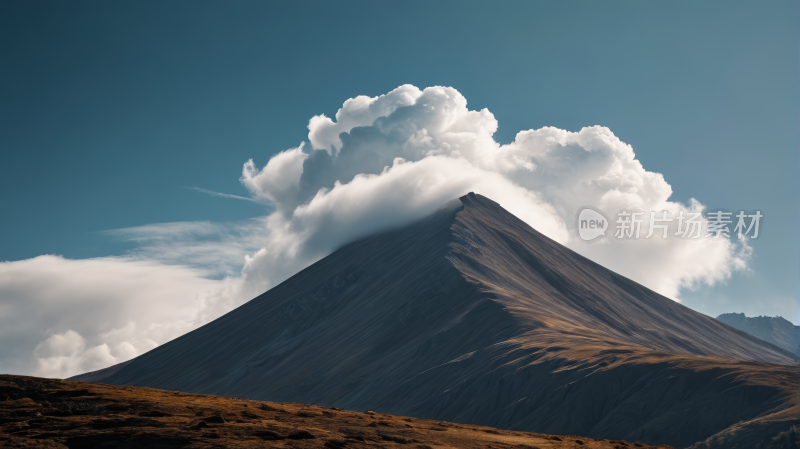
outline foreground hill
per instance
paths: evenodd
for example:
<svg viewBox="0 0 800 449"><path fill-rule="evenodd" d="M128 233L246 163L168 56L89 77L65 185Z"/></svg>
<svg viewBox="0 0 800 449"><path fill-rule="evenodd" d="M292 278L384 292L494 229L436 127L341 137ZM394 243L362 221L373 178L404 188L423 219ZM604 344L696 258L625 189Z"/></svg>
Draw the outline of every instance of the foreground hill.
<svg viewBox="0 0 800 449"><path fill-rule="evenodd" d="M789 321L779 316L773 317L760 316L758 317L747 317L742 313L726 313L715 318L731 326L789 351L800 356L800 326L796 326Z"/></svg>
<svg viewBox="0 0 800 449"><path fill-rule="evenodd" d="M301 402L354 410L372 409L385 413L553 434L571 434L685 446L709 439L712 447L753 447L790 427L800 417L800 371L796 355L685 307L607 269L550 240L485 197L470 194L410 226L361 239L342 248L264 294L215 321L111 370L92 374L87 380L266 400Z"/></svg>
<svg viewBox="0 0 800 449"><path fill-rule="evenodd" d="M208 447L249 448L275 447L318 448L406 447L421 449L442 447L477 448L583 448L608 449L626 447L656 448L650 445L572 436L559 436L518 432L382 414L369 411L361 412L299 404L263 402L227 397L201 395L145 388L116 386L3 375L0 379L0 448L67 448L71 449L113 447L130 448L204 448Z"/></svg>

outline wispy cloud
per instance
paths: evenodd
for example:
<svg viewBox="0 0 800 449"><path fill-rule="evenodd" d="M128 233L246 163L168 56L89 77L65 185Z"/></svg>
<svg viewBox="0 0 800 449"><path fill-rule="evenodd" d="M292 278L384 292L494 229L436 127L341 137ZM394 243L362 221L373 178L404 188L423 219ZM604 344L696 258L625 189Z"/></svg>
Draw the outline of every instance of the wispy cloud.
<svg viewBox="0 0 800 449"><path fill-rule="evenodd" d="M229 276L237 276L245 262L245 256L252 254L263 246L267 227L265 216L250 219L234 222L213 223L208 221L163 223L104 231L102 233L115 239L135 243L137 247L128 253L127 257L137 260L149 260L167 264L187 266L204 270L214 279Z"/></svg>
<svg viewBox="0 0 800 449"><path fill-rule="evenodd" d="M193 190L211 195L216 197L225 198L235 199L253 202L261 204L265 204L262 202L252 198L223 193L213 191L197 187L185 187L185 188Z"/></svg>

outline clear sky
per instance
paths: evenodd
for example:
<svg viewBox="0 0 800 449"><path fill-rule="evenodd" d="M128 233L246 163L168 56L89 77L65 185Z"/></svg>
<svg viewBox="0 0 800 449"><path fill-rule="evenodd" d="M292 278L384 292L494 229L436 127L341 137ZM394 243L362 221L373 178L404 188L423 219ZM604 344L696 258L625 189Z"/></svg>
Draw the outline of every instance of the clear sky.
<svg viewBox="0 0 800 449"><path fill-rule="evenodd" d="M250 198L239 179L248 158L262 168L272 156L308 140L308 119L320 113L332 118L348 97L382 95L403 84L454 87L468 100L469 110L489 109L499 124L494 139L502 145L513 141L518 131L549 126L575 132L592 125L605 126L631 147L646 170L663 174L673 190L672 201L686 203L693 197L710 208L761 210L765 217L746 272L737 272L727 281L680 292L684 304L706 314L782 315L800 325L800 290L798 112L800 61L798 2L789 1L759 2L630 1L378 2L211 2L207 1L47 2L25 0L0 2L0 162L0 261L20 261L47 254L79 259L130 255L137 243L106 231L162 223L185 222L237 223L270 213L270 204L209 195L192 187Z"/></svg>

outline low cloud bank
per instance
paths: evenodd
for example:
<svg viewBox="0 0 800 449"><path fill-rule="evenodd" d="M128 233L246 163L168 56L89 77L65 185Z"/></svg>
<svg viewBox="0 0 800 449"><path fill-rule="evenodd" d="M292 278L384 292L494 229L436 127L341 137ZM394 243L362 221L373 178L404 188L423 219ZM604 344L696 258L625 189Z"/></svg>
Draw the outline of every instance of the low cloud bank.
<svg viewBox="0 0 800 449"><path fill-rule="evenodd" d="M50 377L63 377L125 361L215 318L268 289L355 238L419 219L448 201L472 191L493 199L542 233L592 259L667 296L677 299L681 289L714 284L729 278L734 271L745 270L750 247L723 239L686 240L653 238L629 241L607 238L590 245L579 240L574 229L576 215L581 206L592 205L612 216L619 210L668 211L671 216L705 210L695 199L686 204L669 200L672 190L661 174L645 171L632 149L605 127L595 126L572 132L550 127L519 132L513 142L503 146L492 138L498 124L491 111L469 111L466 99L454 88L432 87L422 90L407 84L379 97L357 97L346 101L333 119L320 114L309 121L308 141L276 155L260 170L251 160L244 164L241 180L253 199L273 205L275 210L266 217L233 224L177 223L113 231L117 236L140 242L140 248L124 258L69 260L50 255L23 261L0 263L0 339L15 343L0 351L0 359L16 369ZM649 231L646 219L641 233Z"/></svg>
<svg viewBox="0 0 800 449"><path fill-rule="evenodd" d="M220 281L204 279L205 272L185 267L123 258L107 258L70 260L57 256L46 255L22 261L0 263L0 342L0 364L5 372L17 372L48 377L63 377L112 365L139 355L194 328L203 319L202 312L214 306L207 301L208 292L219 288Z"/></svg>

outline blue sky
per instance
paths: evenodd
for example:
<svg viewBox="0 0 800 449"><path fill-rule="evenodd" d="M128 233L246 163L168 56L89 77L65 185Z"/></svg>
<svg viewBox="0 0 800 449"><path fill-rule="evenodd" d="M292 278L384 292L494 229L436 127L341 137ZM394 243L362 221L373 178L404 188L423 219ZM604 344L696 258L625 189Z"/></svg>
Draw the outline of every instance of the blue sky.
<svg viewBox="0 0 800 449"><path fill-rule="evenodd" d="M0 205L0 261L18 261L53 253L70 260L125 255L137 247L108 230L174 222L238 222L270 213L270 205L207 195L190 187L250 197L239 180L245 160L263 167L271 156L307 141L309 118L322 113L332 118L347 98L382 95L403 84L452 86L468 100L469 110L489 109L500 124L493 138L502 145L513 141L517 131L552 126L577 133L584 126L603 125L632 147L645 169L662 174L673 189L671 200L685 203L694 197L710 208L761 210L765 216L747 273L739 272L725 283L682 291L683 303L709 315L730 312L784 316L799 324L799 252L798 74L800 70L797 2L513 2L210 2L206 1L78 2L5 1L0 5L2 52L0 99Z"/></svg>

